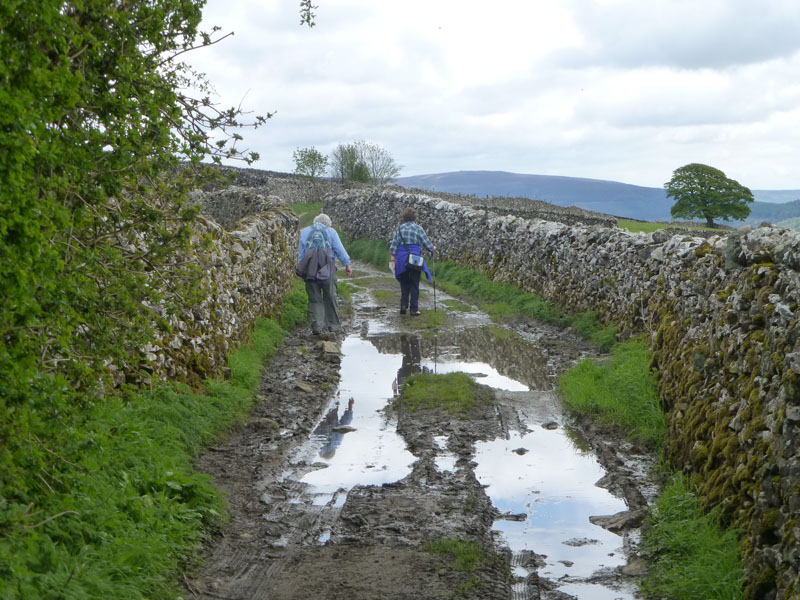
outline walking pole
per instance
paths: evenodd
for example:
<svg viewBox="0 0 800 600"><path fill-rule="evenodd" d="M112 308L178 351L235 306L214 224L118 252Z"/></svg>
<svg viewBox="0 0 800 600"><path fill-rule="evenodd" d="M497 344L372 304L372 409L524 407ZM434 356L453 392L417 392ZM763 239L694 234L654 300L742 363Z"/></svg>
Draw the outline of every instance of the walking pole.
<svg viewBox="0 0 800 600"><path fill-rule="evenodd" d="M437 310L436 291L435 277L434 266L433 253L431 253L431 274L433 287L434 307L434 312L438 311Z"/></svg>

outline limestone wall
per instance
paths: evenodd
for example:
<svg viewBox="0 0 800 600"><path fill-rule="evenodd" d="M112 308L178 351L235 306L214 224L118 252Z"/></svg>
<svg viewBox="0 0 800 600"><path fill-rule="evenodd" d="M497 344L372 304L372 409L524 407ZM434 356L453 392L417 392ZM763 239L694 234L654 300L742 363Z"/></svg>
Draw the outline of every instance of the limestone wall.
<svg viewBox="0 0 800 600"><path fill-rule="evenodd" d="M144 348L145 360L138 368L161 378L193 382L225 374L227 357L231 350L247 339L257 318L269 315L278 305L294 278L297 218L291 210L276 198L266 198L251 194L243 195L236 189L218 194L195 193L195 202L209 203L210 209L196 222L190 250L179 258L199 267L201 272L200 295L203 299L189 310L171 316L159 305L150 307L162 317L161 338ZM228 224L227 230L209 215L212 211ZM241 202L246 210L237 207Z"/></svg>
<svg viewBox="0 0 800 600"><path fill-rule="evenodd" d="M341 193L348 190L359 190L372 189L372 186L350 182L345 183L323 178L312 182L305 178L292 174L247 168L225 167L217 167L223 172L232 176L231 186L263 196L276 196L288 203L311 202L318 202L328 195ZM525 198L492 197L480 198L473 195L417 190L407 190L399 186L384 186L385 190L414 193L447 200L459 204L472 207L489 209L498 214L513 214L568 224L599 225L610 227L615 227L617 219L613 216L595 212L572 206L564 207L537 200ZM239 211L244 210L246 202L237 201Z"/></svg>
<svg viewBox="0 0 800 600"><path fill-rule="evenodd" d="M720 506L735 525L744 529L749 598L800 597L800 342L800 234L777 228L742 229L724 236L699 237L669 233L631 234L618 229L569 225L495 213L422 195L388 190L354 190L326 198L324 209L352 239L364 236L389 240L403 207L416 206L422 224L439 250L438 256L482 271L496 281L513 283L573 312L595 309L603 319L620 324L624 334L645 333L649 338L659 376L659 390L670 424L669 454L676 466L685 470L699 487L708 506Z"/></svg>

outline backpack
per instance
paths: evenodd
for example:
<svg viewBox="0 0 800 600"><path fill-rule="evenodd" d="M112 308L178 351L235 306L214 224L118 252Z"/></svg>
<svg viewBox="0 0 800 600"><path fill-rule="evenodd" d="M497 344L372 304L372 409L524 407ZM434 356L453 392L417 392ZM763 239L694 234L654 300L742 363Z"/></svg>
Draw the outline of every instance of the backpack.
<svg viewBox="0 0 800 600"><path fill-rule="evenodd" d="M320 283L329 280L334 271L334 261L331 257L331 243L325 231L325 226L319 223L315 223L306 241L304 256L298 263L296 267L296 274L307 281Z"/></svg>

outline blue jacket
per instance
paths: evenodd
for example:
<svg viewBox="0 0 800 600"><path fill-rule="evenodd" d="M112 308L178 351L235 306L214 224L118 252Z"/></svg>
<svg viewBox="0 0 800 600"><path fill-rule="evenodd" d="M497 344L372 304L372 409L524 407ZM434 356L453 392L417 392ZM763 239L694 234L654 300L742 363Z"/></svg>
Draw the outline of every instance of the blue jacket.
<svg viewBox="0 0 800 600"><path fill-rule="evenodd" d="M325 227L325 232L331 244L331 259L338 258L343 266L348 266L351 261L349 256L342 244L337 232L331 227ZM305 228L300 232L300 236L298 254L298 262L301 261L305 253L305 248L307 240L312 230L313 225Z"/></svg>
<svg viewBox="0 0 800 600"><path fill-rule="evenodd" d="M397 248L395 267L395 276L399 281L399 277L406 269L406 264L408 253L420 255L421 253L421 247L417 244L400 244ZM432 276L428 268L426 260L423 263L423 269L429 282L432 281Z"/></svg>

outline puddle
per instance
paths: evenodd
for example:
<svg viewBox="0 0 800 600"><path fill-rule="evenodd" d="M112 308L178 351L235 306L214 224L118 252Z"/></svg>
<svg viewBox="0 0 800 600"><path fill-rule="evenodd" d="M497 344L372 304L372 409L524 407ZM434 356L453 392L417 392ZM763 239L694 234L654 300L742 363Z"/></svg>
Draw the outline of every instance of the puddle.
<svg viewBox="0 0 800 600"><path fill-rule="evenodd" d="M316 461L325 467L306 474L301 481L310 485L314 494L330 494L339 490L348 490L357 485L379 485L399 480L409 474L415 458L406 448L403 440L395 431L395 423L388 420L382 411L393 396L392 383L396 377L398 366L402 361L402 355L381 354L369 341L350 336L343 341L341 350L343 355L340 374L340 384L336 400L311 435L312 445L316 445Z"/></svg>
<svg viewBox="0 0 800 600"><path fill-rule="evenodd" d="M626 509L625 502L593 484L606 473L592 455L578 449L563 430L549 430L536 426L527 434L513 433L507 438L476 444L476 475L497 509L508 517L500 519L493 525L515 555L527 551L545 556L545 566L538 569L539 574L553 581L575 578L587 578L602 570L626 564L622 538L588 522L590 516L612 514ZM557 588L578 598L635 598L633 591L625 592L610 589L598 584L565 582ZM522 578L528 575L527 570L517 566L515 574Z"/></svg>
<svg viewBox="0 0 800 600"><path fill-rule="evenodd" d="M312 433L306 450L307 462L315 469L302 476L315 505L342 508L349 490L358 485L378 485L398 481L410 473L415 459L383 409L398 392L403 380L413 373L462 371L472 374L480 383L511 392L538 391L552 419L559 420L562 415L552 412L556 403L551 392L553 384L547 355L518 337L499 338L487 328L430 336L392 332L388 323L369 319L358 334L349 336L343 341L340 383L335 399ZM578 598L635 599L634 590L613 590L600 584L587 583L585 579L626 564L622 538L588 522L590 516L612 514L626 509L625 502L593 484L606 474L593 455L577 447L563 428L549 430L528 422L531 431L475 445L476 475L497 509L506 516L493 524L515 556L516 595L531 571L520 565L519 556L527 551L546 556L538 573L559 585L559 590ZM433 440L439 449L435 463L439 471L456 471L456 456L447 450L448 437L440 435ZM330 537L330 530L324 530L316 542L324 545Z"/></svg>

